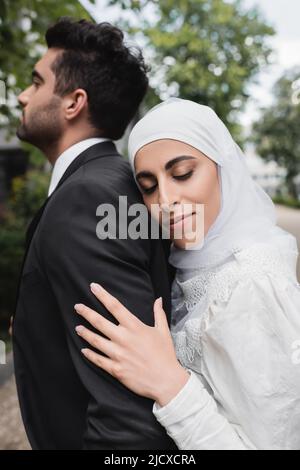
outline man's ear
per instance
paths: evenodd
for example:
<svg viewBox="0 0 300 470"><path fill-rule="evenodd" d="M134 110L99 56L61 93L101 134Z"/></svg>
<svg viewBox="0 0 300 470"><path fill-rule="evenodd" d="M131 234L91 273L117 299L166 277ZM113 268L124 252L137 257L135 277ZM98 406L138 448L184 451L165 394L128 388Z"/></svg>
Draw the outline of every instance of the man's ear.
<svg viewBox="0 0 300 470"><path fill-rule="evenodd" d="M84 108L88 106L88 98L87 94L85 90L79 88L64 98L64 113L65 117L67 120L71 120L75 118L81 113Z"/></svg>

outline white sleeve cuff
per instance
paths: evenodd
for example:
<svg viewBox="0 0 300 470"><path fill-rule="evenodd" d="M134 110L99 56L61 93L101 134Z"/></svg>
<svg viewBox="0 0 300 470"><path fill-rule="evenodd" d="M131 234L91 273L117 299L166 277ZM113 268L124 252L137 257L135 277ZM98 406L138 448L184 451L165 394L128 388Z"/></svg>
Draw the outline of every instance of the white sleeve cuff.
<svg viewBox="0 0 300 470"><path fill-rule="evenodd" d="M176 443L179 449L184 450L204 450L235 449L244 450L246 446L239 436L234 427L218 411L216 403L212 396L207 391L197 374L190 370L190 377L185 385L173 399L165 406L161 407L155 402L153 406L153 413L160 424L166 429L167 433Z"/></svg>
<svg viewBox="0 0 300 470"><path fill-rule="evenodd" d="M209 395L201 393L205 389L202 383L195 373L191 370L188 370L190 377L183 387L173 399L166 405L161 408L156 401L153 406L153 413L158 421L165 427L176 425L176 423L183 422L187 417L192 415L197 412L200 408L206 404L208 396Z"/></svg>

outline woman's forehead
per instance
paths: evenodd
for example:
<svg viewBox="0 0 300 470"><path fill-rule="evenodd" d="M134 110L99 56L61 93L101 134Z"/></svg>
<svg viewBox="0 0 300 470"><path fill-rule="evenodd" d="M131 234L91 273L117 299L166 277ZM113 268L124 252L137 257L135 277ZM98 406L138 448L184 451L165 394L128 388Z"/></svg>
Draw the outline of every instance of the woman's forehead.
<svg viewBox="0 0 300 470"><path fill-rule="evenodd" d="M135 158L135 169L143 165L152 166L156 167L158 163L163 164L169 160L173 158L184 156L192 156L200 159L204 157L207 158L200 150L184 142L171 139L161 139L149 143L140 148L137 152Z"/></svg>

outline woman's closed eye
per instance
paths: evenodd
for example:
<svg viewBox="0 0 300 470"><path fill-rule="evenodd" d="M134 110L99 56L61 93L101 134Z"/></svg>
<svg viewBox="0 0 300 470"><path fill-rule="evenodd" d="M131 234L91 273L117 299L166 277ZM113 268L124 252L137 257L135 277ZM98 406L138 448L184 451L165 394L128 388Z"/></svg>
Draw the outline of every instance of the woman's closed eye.
<svg viewBox="0 0 300 470"><path fill-rule="evenodd" d="M154 191L157 186L157 184L154 184L156 185L149 187L151 188L145 188L141 186L142 192L145 194L151 194L153 191L154 193Z"/></svg>
<svg viewBox="0 0 300 470"><path fill-rule="evenodd" d="M144 182L144 184L142 184L141 180L138 180L138 183L142 193L147 194L153 192L157 185L157 183L153 184L156 180L156 179L152 177L150 178L142 178Z"/></svg>
<svg viewBox="0 0 300 470"><path fill-rule="evenodd" d="M177 175L173 175L173 178L177 180L183 180L188 179L191 175L192 177L193 171L192 169L191 171L190 171L186 173Z"/></svg>
<svg viewBox="0 0 300 470"><path fill-rule="evenodd" d="M172 178L179 181L183 181L188 179L192 176L193 172L193 170L191 170L183 174L172 175ZM145 194L149 194L153 193L157 186L157 182L156 184L146 187L140 184L140 187L143 193Z"/></svg>

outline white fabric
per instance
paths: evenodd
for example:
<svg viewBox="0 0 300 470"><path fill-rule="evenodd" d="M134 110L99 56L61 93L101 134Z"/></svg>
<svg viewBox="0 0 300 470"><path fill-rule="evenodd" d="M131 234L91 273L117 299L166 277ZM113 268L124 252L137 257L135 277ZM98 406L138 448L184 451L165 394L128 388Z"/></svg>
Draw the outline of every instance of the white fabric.
<svg viewBox="0 0 300 470"><path fill-rule="evenodd" d="M69 166L80 154L91 146L101 142L110 140L106 138L90 138L81 141L73 145L67 149L59 156L54 165L52 172L48 193L48 196L50 196L56 188L60 180L65 172Z"/></svg>
<svg viewBox="0 0 300 470"><path fill-rule="evenodd" d="M154 402L153 413L181 450L222 449L270 449L275 450L300 449L300 291L296 276L297 247L294 237L279 229L273 238L236 252L234 256L216 269L201 272L193 278L182 282L174 280L173 291L180 288L186 301L197 305L198 317L186 322L183 330L172 334L178 359L192 375L187 383L167 405L161 408Z"/></svg>

